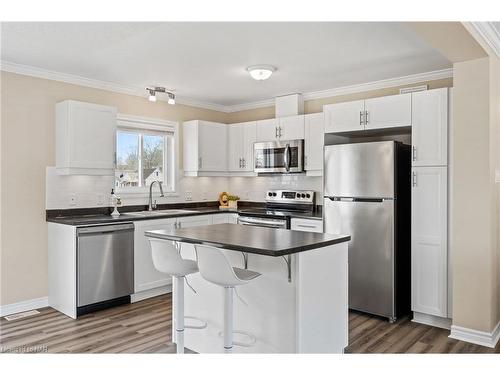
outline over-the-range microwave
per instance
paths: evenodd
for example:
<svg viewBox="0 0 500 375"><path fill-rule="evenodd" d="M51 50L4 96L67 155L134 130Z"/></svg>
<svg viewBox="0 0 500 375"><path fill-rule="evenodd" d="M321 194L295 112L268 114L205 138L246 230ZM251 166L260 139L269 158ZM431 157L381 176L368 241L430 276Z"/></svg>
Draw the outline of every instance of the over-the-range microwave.
<svg viewBox="0 0 500 375"><path fill-rule="evenodd" d="M291 140L287 141L259 142L254 143L254 172L261 174L262 173L299 173L303 172L303 160L304 140Z"/></svg>

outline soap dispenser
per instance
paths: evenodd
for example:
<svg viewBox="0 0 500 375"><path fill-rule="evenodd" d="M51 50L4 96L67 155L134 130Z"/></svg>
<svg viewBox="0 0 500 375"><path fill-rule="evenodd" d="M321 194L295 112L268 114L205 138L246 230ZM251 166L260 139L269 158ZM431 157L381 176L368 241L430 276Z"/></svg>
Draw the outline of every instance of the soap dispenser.
<svg viewBox="0 0 500 375"><path fill-rule="evenodd" d="M121 204L121 198L117 195L115 193L113 188L111 191L111 202L114 208L113 212L111 214L112 217L116 217L120 216L120 213L118 211L117 206L120 206Z"/></svg>

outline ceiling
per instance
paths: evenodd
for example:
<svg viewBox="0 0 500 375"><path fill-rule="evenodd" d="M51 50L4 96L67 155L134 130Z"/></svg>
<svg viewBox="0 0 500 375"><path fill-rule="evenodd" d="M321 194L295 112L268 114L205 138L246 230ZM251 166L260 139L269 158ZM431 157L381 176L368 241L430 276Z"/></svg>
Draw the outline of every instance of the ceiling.
<svg viewBox="0 0 500 375"><path fill-rule="evenodd" d="M312 92L438 70L451 67L451 63L401 23L377 22L256 23L188 23L184 22L172 23L1 23L1 60L5 61L122 85L141 87L156 85L174 89L177 96L224 106L230 106L270 99L276 96L298 92ZM268 81L253 81L245 70L248 65L269 64L277 67L277 71Z"/></svg>

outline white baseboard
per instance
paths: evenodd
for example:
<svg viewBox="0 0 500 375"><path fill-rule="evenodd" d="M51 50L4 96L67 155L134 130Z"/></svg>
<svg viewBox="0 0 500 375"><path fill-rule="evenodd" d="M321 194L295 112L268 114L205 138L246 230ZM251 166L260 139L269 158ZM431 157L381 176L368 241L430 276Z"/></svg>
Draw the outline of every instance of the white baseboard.
<svg viewBox="0 0 500 375"><path fill-rule="evenodd" d="M468 342L475 344L484 346L494 348L498 342L500 338L500 320L495 327L492 332L488 332L475 330L467 328L454 325L451 326L451 333L449 337L455 339Z"/></svg>
<svg viewBox="0 0 500 375"><path fill-rule="evenodd" d="M424 324L436 327L445 329L450 330L452 323L451 319L447 318L440 317L423 313L415 312L413 312L413 317L412 321L417 323Z"/></svg>
<svg viewBox="0 0 500 375"><path fill-rule="evenodd" d="M0 306L0 317L8 316L9 315L40 308L48 307L48 296L39 298L23 301L11 304L5 305Z"/></svg>
<svg viewBox="0 0 500 375"><path fill-rule="evenodd" d="M136 293L131 295L131 303L133 303L146 299L158 296L164 294L171 293L172 291L172 284L161 287L159 287L141 292Z"/></svg>

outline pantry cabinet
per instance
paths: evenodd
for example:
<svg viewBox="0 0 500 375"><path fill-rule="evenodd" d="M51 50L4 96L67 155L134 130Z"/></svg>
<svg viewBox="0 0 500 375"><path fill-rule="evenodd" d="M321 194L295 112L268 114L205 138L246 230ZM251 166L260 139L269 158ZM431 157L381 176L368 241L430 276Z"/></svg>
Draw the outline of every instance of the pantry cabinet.
<svg viewBox="0 0 500 375"><path fill-rule="evenodd" d="M443 166L447 165L448 151L448 88L438 89L412 93L412 166Z"/></svg>
<svg viewBox="0 0 500 375"><path fill-rule="evenodd" d="M183 122L183 151L184 171L187 176L219 175L227 172L227 124L197 120Z"/></svg>
<svg viewBox="0 0 500 375"><path fill-rule="evenodd" d="M71 100L67 100L56 104L56 167L58 174L71 175L114 175L116 160L115 144L116 132L116 108Z"/></svg>
<svg viewBox="0 0 500 375"><path fill-rule="evenodd" d="M412 246L411 252L412 278L412 311L447 318L448 290L447 228L447 167L412 167L412 196L411 200L412 220L411 240Z"/></svg>
<svg viewBox="0 0 500 375"><path fill-rule="evenodd" d="M229 172L253 172L253 145L256 140L256 124L255 120L250 122L238 123L228 125L228 168Z"/></svg>
<svg viewBox="0 0 500 375"><path fill-rule="evenodd" d="M323 113L316 113L305 115L305 124L304 128L305 130L305 149L304 164L307 175L322 175L323 165L324 132L324 117Z"/></svg>

